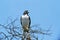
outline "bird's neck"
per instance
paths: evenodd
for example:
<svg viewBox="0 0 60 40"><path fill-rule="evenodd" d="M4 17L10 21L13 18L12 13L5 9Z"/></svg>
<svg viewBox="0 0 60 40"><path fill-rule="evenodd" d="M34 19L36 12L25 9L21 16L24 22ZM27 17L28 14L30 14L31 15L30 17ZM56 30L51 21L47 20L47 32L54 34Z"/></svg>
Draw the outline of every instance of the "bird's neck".
<svg viewBox="0 0 60 40"><path fill-rule="evenodd" d="M27 16L29 14L24 14Z"/></svg>

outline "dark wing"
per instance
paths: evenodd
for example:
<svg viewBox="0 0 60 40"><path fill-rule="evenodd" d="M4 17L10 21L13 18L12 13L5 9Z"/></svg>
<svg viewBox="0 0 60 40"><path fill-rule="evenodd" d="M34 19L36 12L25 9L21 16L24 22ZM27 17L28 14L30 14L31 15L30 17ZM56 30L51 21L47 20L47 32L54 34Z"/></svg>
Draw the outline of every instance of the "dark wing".
<svg viewBox="0 0 60 40"><path fill-rule="evenodd" d="M29 15L29 27L31 24L31 19Z"/></svg>
<svg viewBox="0 0 60 40"><path fill-rule="evenodd" d="M20 20L21 26L22 24L22 17L21 15Z"/></svg>

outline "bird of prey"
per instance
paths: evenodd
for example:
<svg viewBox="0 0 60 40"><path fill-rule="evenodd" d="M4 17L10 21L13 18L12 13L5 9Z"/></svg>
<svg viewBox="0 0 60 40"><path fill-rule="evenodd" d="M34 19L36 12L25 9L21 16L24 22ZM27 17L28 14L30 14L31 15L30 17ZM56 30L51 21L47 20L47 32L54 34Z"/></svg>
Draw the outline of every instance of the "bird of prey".
<svg viewBox="0 0 60 40"><path fill-rule="evenodd" d="M25 32L26 30L28 32L29 29L31 24L31 20L29 15L27 14L29 13L28 10L25 10L23 14L20 18L20 21L22 26Z"/></svg>

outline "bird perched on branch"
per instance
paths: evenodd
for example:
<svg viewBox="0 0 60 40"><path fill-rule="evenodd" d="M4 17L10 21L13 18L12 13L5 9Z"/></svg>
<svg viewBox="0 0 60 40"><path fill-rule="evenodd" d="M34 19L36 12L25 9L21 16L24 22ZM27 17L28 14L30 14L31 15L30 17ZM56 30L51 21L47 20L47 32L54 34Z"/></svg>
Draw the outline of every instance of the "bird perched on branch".
<svg viewBox="0 0 60 40"><path fill-rule="evenodd" d="M29 13L28 10L25 10L23 14L20 19L21 24L25 32L28 32L31 24L31 20L29 15L27 14Z"/></svg>

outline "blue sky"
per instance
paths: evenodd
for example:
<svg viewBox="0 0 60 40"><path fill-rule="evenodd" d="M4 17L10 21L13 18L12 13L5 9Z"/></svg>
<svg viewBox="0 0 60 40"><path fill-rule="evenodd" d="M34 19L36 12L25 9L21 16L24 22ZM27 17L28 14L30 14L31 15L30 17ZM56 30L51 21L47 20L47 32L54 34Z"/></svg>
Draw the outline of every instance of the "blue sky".
<svg viewBox="0 0 60 40"><path fill-rule="evenodd" d="M40 24L44 28L44 26L49 26L52 25L52 31L51 32L53 32L53 35L52 36L49 36L49 37L47 36L45 40L47 39L48 40L49 39L49 40L57 40L57 38L60 32L59 32L59 29L60 29L60 18L59 17L60 17L60 0L0 0L0 24L6 24L7 22L8 17L12 17L13 20L14 18L18 17L19 19L20 17L23 14L24 10L26 10L26 9L29 10L30 13L29 14L31 16L32 24L31 25L34 25L34 24ZM47 38L48 37L48 38Z"/></svg>

